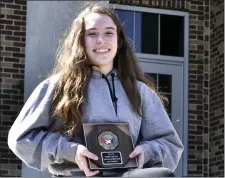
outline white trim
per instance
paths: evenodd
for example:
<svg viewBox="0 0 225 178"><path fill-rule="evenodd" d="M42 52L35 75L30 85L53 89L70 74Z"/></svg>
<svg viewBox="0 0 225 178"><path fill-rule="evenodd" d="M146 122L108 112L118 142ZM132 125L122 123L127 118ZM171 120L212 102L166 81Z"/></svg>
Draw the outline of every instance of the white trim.
<svg viewBox="0 0 225 178"><path fill-rule="evenodd" d="M184 12L175 10L171 10L156 8L145 7L135 6L127 5L113 4L109 4L109 7L115 9L113 8L117 9L126 10L133 11L137 11L151 13L156 13L172 15L180 16L184 16L188 15L188 12Z"/></svg>
<svg viewBox="0 0 225 178"><path fill-rule="evenodd" d="M162 55L150 54L142 53L135 53L138 59L139 58L154 59L167 61L171 61L184 62L186 60L185 57L183 57L170 56Z"/></svg>
<svg viewBox="0 0 225 178"><path fill-rule="evenodd" d="M157 84L156 82L156 89L158 93L159 87L159 74L157 72L156 77ZM172 85L172 84L171 83L171 85Z"/></svg>
<svg viewBox="0 0 225 178"><path fill-rule="evenodd" d="M145 58L139 58L137 59L139 63L140 62L152 63L159 64L163 64L177 66L183 66L183 62L172 61L170 60L166 61L162 60L151 59Z"/></svg>
<svg viewBox="0 0 225 178"><path fill-rule="evenodd" d="M188 174L188 95L189 91L188 93L189 86L188 88L189 82L188 83L189 79L189 14L186 14L184 18L184 60L185 58L184 63L184 92L183 104L184 102L183 109L183 118L184 116L183 123L183 142L185 150L184 149L183 156L183 168L182 173L183 171L183 176L187 176Z"/></svg>
<svg viewBox="0 0 225 178"><path fill-rule="evenodd" d="M160 49L161 45L160 47L161 43L160 42L161 38L160 37L161 33L160 29L161 31L161 24L160 26L161 21L161 17L158 13L158 55L160 55L161 50Z"/></svg>

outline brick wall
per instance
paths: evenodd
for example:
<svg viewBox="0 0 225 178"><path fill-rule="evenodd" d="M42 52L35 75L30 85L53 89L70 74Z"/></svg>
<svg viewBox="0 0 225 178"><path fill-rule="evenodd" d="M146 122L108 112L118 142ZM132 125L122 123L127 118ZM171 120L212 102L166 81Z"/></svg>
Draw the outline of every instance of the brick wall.
<svg viewBox="0 0 225 178"><path fill-rule="evenodd" d="M189 50L189 106L188 125L189 129L188 133L188 176L208 176L208 158L209 154L208 149L209 144L208 141L208 124L209 92L208 84L209 78L209 65L208 67L209 59L209 36L208 32L210 31L209 26L209 1L197 0L199 1L186 1L185 7L189 12L189 40L190 38L189 45L190 43Z"/></svg>
<svg viewBox="0 0 225 178"><path fill-rule="evenodd" d="M210 19L211 32L210 51L210 83L210 121L209 119L210 127L209 131L210 145L210 152L209 169L210 173L209 176L224 176L224 0L212 0L211 12Z"/></svg>
<svg viewBox="0 0 225 178"><path fill-rule="evenodd" d="M26 15L26 1L1 0L0 4L1 10L1 22L0 26L1 32L1 47L0 70L0 126L1 124L0 137L0 176L21 176L21 161L8 149L7 140L8 131L15 119L22 106L23 102L24 61L25 55L25 47Z"/></svg>

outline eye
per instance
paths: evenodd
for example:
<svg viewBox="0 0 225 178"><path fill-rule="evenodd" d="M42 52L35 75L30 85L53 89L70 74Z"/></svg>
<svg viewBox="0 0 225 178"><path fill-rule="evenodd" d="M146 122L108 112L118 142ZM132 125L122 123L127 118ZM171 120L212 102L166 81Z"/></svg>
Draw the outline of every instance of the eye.
<svg viewBox="0 0 225 178"><path fill-rule="evenodd" d="M107 35L113 35L115 33L111 32L106 32Z"/></svg>
<svg viewBox="0 0 225 178"><path fill-rule="evenodd" d="M94 32L90 33L88 33L88 36L93 36L97 34Z"/></svg>

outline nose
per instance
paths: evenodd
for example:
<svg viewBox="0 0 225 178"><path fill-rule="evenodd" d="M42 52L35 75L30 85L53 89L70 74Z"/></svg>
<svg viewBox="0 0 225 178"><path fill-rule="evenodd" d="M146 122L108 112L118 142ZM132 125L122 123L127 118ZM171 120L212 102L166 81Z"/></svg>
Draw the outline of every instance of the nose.
<svg viewBox="0 0 225 178"><path fill-rule="evenodd" d="M96 42L97 40L97 43L101 44L99 43L103 43L106 42L106 38L105 40L104 36L100 35L98 35Z"/></svg>

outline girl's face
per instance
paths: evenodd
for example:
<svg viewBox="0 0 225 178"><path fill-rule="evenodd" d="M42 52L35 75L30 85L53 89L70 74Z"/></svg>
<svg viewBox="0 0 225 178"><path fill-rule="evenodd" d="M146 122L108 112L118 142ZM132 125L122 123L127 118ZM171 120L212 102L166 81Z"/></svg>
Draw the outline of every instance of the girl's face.
<svg viewBox="0 0 225 178"><path fill-rule="evenodd" d="M101 69L110 71L113 67L113 61L117 51L118 41L117 32L117 28L115 24L111 18L109 16L101 14L95 13L91 13L84 17L85 29L85 35L84 37L86 54L87 54L89 61L90 64L95 65L101 68Z"/></svg>

